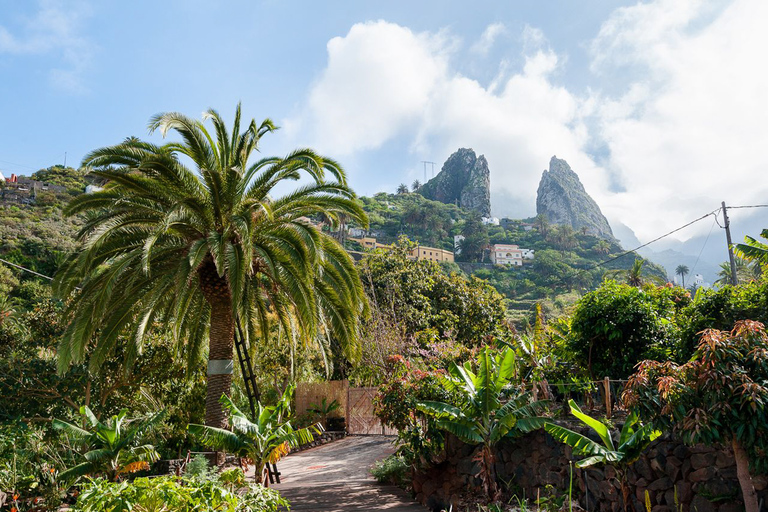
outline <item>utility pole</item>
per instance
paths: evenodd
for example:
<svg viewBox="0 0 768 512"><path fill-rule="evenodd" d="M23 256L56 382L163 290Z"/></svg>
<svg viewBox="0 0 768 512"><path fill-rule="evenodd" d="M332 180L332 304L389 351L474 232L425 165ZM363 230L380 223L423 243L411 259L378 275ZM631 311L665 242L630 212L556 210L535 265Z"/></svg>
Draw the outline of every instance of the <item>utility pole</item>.
<svg viewBox="0 0 768 512"><path fill-rule="evenodd" d="M67 153L68 152L65 152L64 155L64 166L66 169Z"/></svg>
<svg viewBox="0 0 768 512"><path fill-rule="evenodd" d="M435 162L427 161L420 162L424 164L424 181L426 184L427 180L427 164L431 164L432 168L432 178L434 178L434 169L436 164Z"/></svg>
<svg viewBox="0 0 768 512"><path fill-rule="evenodd" d="M730 230L730 224L729 219L727 214L727 210L725 202L723 200L722 205L722 210L724 218L724 227L726 234L728 249L731 272L731 281L734 286L738 284L738 280L734 256L732 246L732 242Z"/></svg>

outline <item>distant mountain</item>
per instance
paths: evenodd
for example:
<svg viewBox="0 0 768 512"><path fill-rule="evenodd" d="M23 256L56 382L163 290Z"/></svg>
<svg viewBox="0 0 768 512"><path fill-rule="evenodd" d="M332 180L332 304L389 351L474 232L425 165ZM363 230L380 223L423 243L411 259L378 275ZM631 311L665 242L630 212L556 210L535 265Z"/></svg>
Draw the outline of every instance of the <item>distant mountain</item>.
<svg viewBox="0 0 768 512"><path fill-rule="evenodd" d="M717 254L722 253L723 261L728 258L725 245L714 239L716 235L725 236L720 233L712 232L709 238L695 237L691 243L672 239L665 239L639 250L638 253L645 258L664 267L670 280L675 278L675 270L678 265L686 265L691 273L686 278L686 283L691 282L695 274L701 274L705 282L712 284L718 279L719 265L720 261L716 262L711 259L713 254L717 260ZM614 232L624 248L630 250L643 244L630 228L622 223L616 222L614 226Z"/></svg>
<svg viewBox="0 0 768 512"><path fill-rule="evenodd" d="M544 171L538 188L536 205L538 214L545 215L551 224L568 225L578 231L586 228L587 232L603 239L614 240L613 232L607 220L603 215L598 205L589 195L580 181L578 176L570 167L566 161L553 156L550 162L549 169Z"/></svg>
<svg viewBox="0 0 768 512"><path fill-rule="evenodd" d="M461 148L450 156L443 165L440 173L419 188L418 193L426 198L448 204L454 204L466 209L474 211L485 217L490 217L490 172L487 161L483 155L477 157L473 149Z"/></svg>

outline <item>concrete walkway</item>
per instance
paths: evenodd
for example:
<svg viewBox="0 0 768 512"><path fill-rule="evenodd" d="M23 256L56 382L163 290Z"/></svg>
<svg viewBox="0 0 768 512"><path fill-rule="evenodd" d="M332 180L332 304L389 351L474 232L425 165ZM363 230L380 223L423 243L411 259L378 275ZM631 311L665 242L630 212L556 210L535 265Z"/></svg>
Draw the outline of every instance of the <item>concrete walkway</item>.
<svg viewBox="0 0 768 512"><path fill-rule="evenodd" d="M373 463L393 453L392 437L384 436L347 437L347 438L322 446L290 455L278 463L278 468L281 473L281 483L273 486L291 503L291 511L334 512L371 511L412 512L423 512L427 510L409 497L405 491L393 486L378 484L368 472Z"/></svg>

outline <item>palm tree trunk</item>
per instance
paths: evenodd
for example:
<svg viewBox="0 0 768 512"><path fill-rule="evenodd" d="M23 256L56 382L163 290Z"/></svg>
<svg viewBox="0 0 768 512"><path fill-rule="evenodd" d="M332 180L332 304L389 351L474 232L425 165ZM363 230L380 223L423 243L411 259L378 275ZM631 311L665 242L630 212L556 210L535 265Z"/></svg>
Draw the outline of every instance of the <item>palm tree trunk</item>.
<svg viewBox="0 0 768 512"><path fill-rule="evenodd" d="M211 314L209 334L209 355L205 409L205 425L223 428L227 426L227 417L219 400L223 394L230 395L231 391L233 364L234 323L232 312L232 302L227 280L219 276L212 262L203 266L200 273L200 282L202 291L211 308Z"/></svg>
<svg viewBox="0 0 768 512"><path fill-rule="evenodd" d="M737 470L737 477L741 487L744 504L746 512L759 512L757 496L749 470L749 461L747 453L736 438L734 436L732 443Z"/></svg>

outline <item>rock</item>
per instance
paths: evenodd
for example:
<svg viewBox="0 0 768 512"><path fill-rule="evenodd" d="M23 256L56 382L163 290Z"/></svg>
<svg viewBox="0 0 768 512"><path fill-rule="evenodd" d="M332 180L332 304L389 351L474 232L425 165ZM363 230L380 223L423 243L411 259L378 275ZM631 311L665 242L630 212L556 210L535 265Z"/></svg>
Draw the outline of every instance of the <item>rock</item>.
<svg viewBox="0 0 768 512"><path fill-rule="evenodd" d="M634 469L640 476L646 480L651 481L654 479L653 473L650 466L648 462L645 458L640 458L634 465Z"/></svg>
<svg viewBox="0 0 768 512"><path fill-rule="evenodd" d="M679 444L674 448L672 454L680 460L685 460L688 454L688 449L685 445Z"/></svg>
<svg viewBox="0 0 768 512"><path fill-rule="evenodd" d="M544 171L537 191L537 214L545 215L550 224L567 225L578 231L584 229L589 233L611 241L615 240L610 226L597 204L585 190L577 175L566 162L553 156L549 165L549 170Z"/></svg>
<svg viewBox="0 0 768 512"><path fill-rule="evenodd" d="M715 454L711 453L695 453L690 457L691 465L695 470L702 468L711 466L715 464Z"/></svg>
<svg viewBox="0 0 768 512"><path fill-rule="evenodd" d="M758 475L753 477L753 485L757 491L762 491L768 488L768 476L764 475Z"/></svg>
<svg viewBox="0 0 768 512"><path fill-rule="evenodd" d="M657 455L650 461L650 465L653 470L659 475L663 475L665 472L666 461L666 457L662 455Z"/></svg>
<svg viewBox="0 0 768 512"><path fill-rule="evenodd" d="M663 491L672 488L673 482L670 478L664 477L659 479L652 482L648 487L649 490L658 491Z"/></svg>
<svg viewBox="0 0 768 512"><path fill-rule="evenodd" d="M735 461L733 457L730 453L721 450L717 452L716 459L716 464L719 468L723 468L735 465Z"/></svg>
<svg viewBox="0 0 768 512"><path fill-rule="evenodd" d="M690 510L698 512L716 512L717 509L715 505L701 495L696 495L693 499L691 503Z"/></svg>
<svg viewBox="0 0 768 512"><path fill-rule="evenodd" d="M472 149L461 148L450 156L443 165L440 173L419 188L418 193L428 199L450 204L457 204L461 207L475 211L484 217L490 217L491 213L490 196L490 172L487 161L483 155L478 158Z"/></svg>
<svg viewBox="0 0 768 512"><path fill-rule="evenodd" d="M744 510L744 505L740 503L728 502L729 503L724 503L719 506L718 512L740 512Z"/></svg>
<svg viewBox="0 0 768 512"><path fill-rule="evenodd" d="M681 472L681 466L682 464L678 458L671 456L667 458L665 469L666 475L674 481L677 481L678 477Z"/></svg>
<svg viewBox="0 0 768 512"><path fill-rule="evenodd" d="M704 482L709 480L713 478L716 474L716 470L712 467L704 467L691 472L687 479L691 482Z"/></svg>

